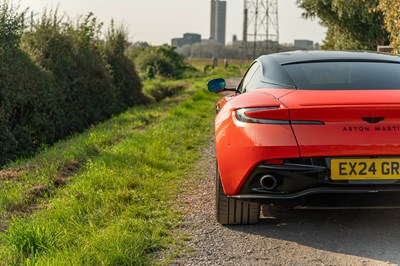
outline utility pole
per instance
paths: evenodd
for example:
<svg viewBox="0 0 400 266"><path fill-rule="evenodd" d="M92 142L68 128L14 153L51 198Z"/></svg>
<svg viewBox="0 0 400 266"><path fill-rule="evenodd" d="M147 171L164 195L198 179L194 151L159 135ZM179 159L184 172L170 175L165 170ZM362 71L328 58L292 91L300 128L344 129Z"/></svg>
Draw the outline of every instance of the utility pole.
<svg viewBox="0 0 400 266"><path fill-rule="evenodd" d="M274 53L279 51L279 32L278 9L278 0L244 0L244 12L243 35L243 46L249 59L253 59L262 54Z"/></svg>

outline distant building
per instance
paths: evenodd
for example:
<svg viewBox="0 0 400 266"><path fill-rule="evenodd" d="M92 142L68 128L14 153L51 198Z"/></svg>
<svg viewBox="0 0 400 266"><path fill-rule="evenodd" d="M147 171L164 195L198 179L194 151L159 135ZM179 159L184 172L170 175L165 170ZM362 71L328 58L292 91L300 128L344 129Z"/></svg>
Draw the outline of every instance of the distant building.
<svg viewBox="0 0 400 266"><path fill-rule="evenodd" d="M226 27L226 1L212 0L211 1L211 8L210 39L214 40L224 45L225 45Z"/></svg>
<svg viewBox="0 0 400 266"><path fill-rule="evenodd" d="M216 43L216 41L209 39L202 39L201 42L203 44L209 44Z"/></svg>
<svg viewBox="0 0 400 266"><path fill-rule="evenodd" d="M265 40L263 41L256 41L258 42L249 41L245 42L241 41L237 41L232 43L232 47L238 49L242 49L244 54L246 55L247 59L252 60L253 60L262 55L264 55L274 53L278 51L286 51L281 49L279 44L275 41L271 40Z"/></svg>
<svg viewBox="0 0 400 266"><path fill-rule="evenodd" d="M176 47L180 47L186 45L191 45L195 43L201 42L201 36L200 34L192 33L185 33L183 36L183 38L173 38L171 41L171 45Z"/></svg>
<svg viewBox="0 0 400 266"><path fill-rule="evenodd" d="M294 44L295 48L299 49L308 50L312 50L314 49L314 45L313 41L309 40L294 40Z"/></svg>

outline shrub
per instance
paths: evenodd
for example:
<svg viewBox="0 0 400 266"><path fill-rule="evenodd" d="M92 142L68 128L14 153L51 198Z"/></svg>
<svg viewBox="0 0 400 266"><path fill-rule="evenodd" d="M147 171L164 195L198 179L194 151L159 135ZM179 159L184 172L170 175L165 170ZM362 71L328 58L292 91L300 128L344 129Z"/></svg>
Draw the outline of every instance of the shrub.
<svg viewBox="0 0 400 266"><path fill-rule="evenodd" d="M61 97L61 93L49 74L37 67L23 51L19 48L19 44L24 28L25 12L17 13L15 6L3 1L0 5L0 32L1 36L0 47L0 128L1 132L0 143L0 165L30 152L42 144L52 142L58 133L57 131L63 118L63 112L57 105L58 97Z"/></svg>
<svg viewBox="0 0 400 266"><path fill-rule="evenodd" d="M89 125L107 118L115 111L115 101L116 95L109 70L102 56L99 44L96 38L99 28L94 17L90 13L75 29L70 22L58 17L57 12L44 13L41 19L32 23L31 31L27 33L24 39L26 49L40 67L52 73L56 83L60 86L63 92L63 97L59 102L62 109L67 110L64 125L64 136L68 135L70 132L81 131Z"/></svg>
<svg viewBox="0 0 400 266"><path fill-rule="evenodd" d="M139 51L132 51L131 54L133 54L134 58L142 72L146 72L150 67L153 68L155 73L163 77L180 78L182 75L189 67L184 61L184 57L176 52L174 47L167 45L143 48L139 48Z"/></svg>
<svg viewBox="0 0 400 266"><path fill-rule="evenodd" d="M17 12L18 6L13 5L10 1L4 0L0 2L0 45L3 49L6 47L16 47L19 45L19 41L23 32L25 28L25 17L27 11L21 12Z"/></svg>
<svg viewBox="0 0 400 266"><path fill-rule="evenodd" d="M106 37L105 48L105 54L106 62L110 65L114 84L117 90L117 101L121 104L123 104L122 109L137 104L143 103L147 101L142 92L142 84L140 79L136 72L133 62L125 56L125 51L128 45L127 38L127 34L123 26L116 29L113 22L112 22Z"/></svg>
<svg viewBox="0 0 400 266"><path fill-rule="evenodd" d="M79 21L75 27L71 21L58 15L56 10L45 11L41 17L32 20L28 31L25 24L26 12L18 12L17 7L4 0L0 5L0 131L0 165L21 156L29 155L43 144L50 144L73 133L82 131L90 125L104 120L136 104L146 103L146 99L142 93L142 85L133 64L124 54L127 45L126 34L112 26L105 41L100 39L101 25L91 12Z"/></svg>

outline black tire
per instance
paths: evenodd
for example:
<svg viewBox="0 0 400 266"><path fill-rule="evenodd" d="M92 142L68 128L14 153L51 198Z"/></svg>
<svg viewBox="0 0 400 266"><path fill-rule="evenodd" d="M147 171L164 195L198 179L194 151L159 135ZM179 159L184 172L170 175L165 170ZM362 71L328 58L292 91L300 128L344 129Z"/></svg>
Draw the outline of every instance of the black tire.
<svg viewBox="0 0 400 266"><path fill-rule="evenodd" d="M219 173L218 167L217 166L216 175L216 204L215 208L216 212L216 218L219 223L223 225L239 225L254 224L258 223L260 215L260 204L258 203L242 201L233 198L229 198L224 192L222 186Z"/></svg>

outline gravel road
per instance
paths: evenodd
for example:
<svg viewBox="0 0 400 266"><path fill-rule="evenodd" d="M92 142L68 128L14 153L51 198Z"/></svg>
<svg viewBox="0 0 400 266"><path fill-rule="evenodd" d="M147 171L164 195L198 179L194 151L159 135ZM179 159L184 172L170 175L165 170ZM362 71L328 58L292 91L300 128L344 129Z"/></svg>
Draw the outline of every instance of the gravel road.
<svg viewBox="0 0 400 266"><path fill-rule="evenodd" d="M191 185L192 189L188 192L179 196L179 200L187 205L190 210L185 218L183 230L191 239L185 243L187 252L171 265L396 265L400 264L400 210L288 210L279 212L276 218L262 218L259 224L251 226L222 226L216 223L214 216L214 190L215 164L214 143L210 143L209 147L204 151L202 160L198 163L195 178L197 185Z"/></svg>

